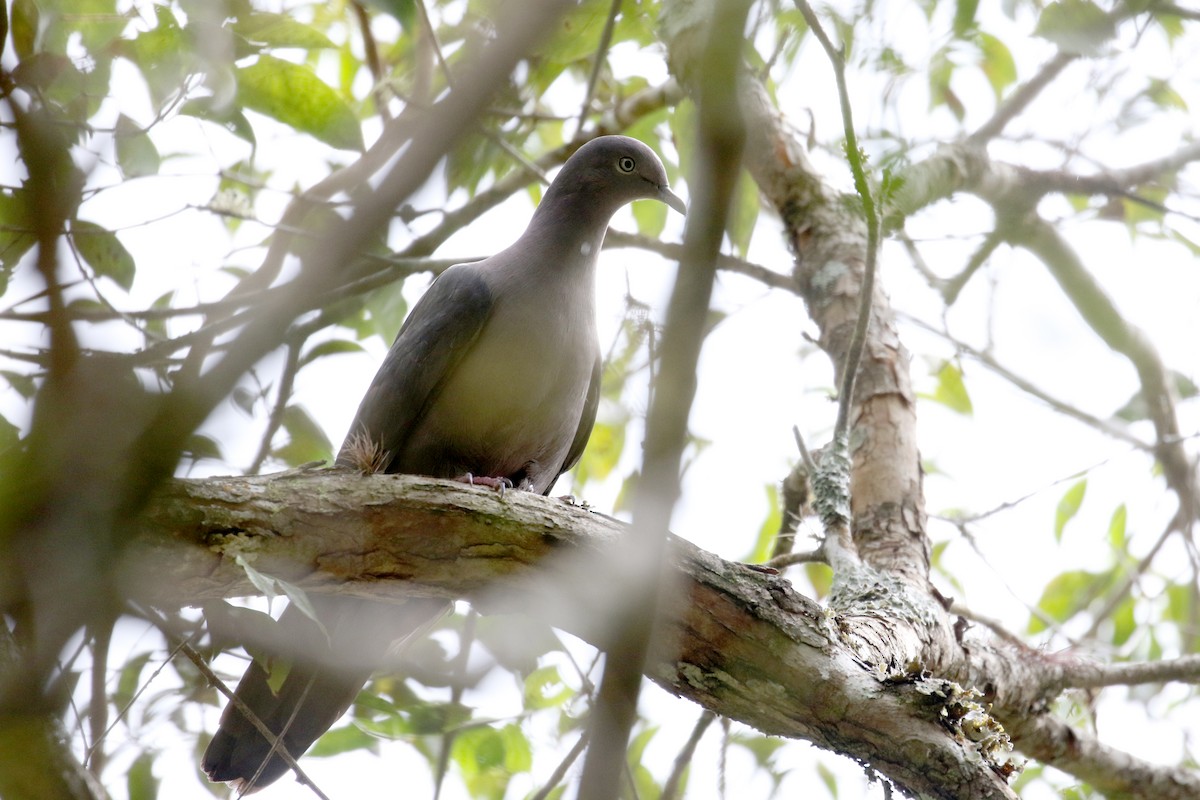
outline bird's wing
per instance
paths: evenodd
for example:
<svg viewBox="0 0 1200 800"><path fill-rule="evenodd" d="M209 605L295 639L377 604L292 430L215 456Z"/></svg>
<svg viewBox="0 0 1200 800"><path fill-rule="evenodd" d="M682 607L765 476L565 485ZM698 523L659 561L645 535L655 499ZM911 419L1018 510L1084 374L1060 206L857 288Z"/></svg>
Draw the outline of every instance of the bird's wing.
<svg viewBox="0 0 1200 800"><path fill-rule="evenodd" d="M339 464L358 466L351 451L365 439L381 453L382 459L375 466L383 472L405 445L407 438L444 381L470 348L483 328L493 307L493 294L475 265L465 264L451 267L436 279L409 314L363 399L338 457Z"/></svg>
<svg viewBox="0 0 1200 800"><path fill-rule="evenodd" d="M559 475L573 467L580 459L591 434L596 416L600 397L602 366L601 358L597 356L595 360L585 402L577 429L563 464L559 471ZM547 494L554 484L552 480L546 490Z"/></svg>

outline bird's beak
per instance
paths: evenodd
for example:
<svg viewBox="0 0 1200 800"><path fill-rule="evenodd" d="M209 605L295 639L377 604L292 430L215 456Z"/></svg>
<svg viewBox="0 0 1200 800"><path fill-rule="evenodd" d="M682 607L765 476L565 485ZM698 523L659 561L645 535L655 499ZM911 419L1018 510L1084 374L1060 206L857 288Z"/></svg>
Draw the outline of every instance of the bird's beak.
<svg viewBox="0 0 1200 800"><path fill-rule="evenodd" d="M660 187L659 199L672 208L682 214L686 215L687 211L686 203L678 196L671 191L667 186Z"/></svg>

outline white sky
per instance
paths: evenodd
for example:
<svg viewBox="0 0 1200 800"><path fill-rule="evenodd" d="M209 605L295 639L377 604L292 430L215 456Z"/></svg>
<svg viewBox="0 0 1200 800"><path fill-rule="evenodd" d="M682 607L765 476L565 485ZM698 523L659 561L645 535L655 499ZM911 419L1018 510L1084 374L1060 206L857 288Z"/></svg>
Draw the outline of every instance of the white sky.
<svg viewBox="0 0 1200 800"><path fill-rule="evenodd" d="M1145 456L1055 414L966 360L975 415L964 418L926 400L919 405L921 456L938 469L925 482L930 513L957 508L981 511L1030 495L1027 501L974 527L982 559L949 525L931 522L934 541L949 541L945 562L964 586L958 590L937 576L941 589L1020 632L1047 581L1066 568L1103 569L1111 562L1105 532L1116 504L1127 503L1132 552L1138 557L1158 536L1174 508ZM734 560L748 553L768 509L764 487L781 479L795 458L790 428L796 423L811 445L823 444L832 424L831 371L822 354L796 358L814 329L800 301L737 276L722 275L715 305L730 315L706 342L691 430L713 443L689 470L673 530L700 546ZM219 219L193 210L133 228L172 209L206 205L214 193L213 165L228 166L249 153L245 144L212 127L182 116L162 122L152 133L161 151L197 154L163 161L162 175L121 185L111 166L97 165L92 181L115 186L85 205L81 216L122 230L121 238L143 268L126 305L141 308L168 289L215 300L232 284L216 267L258 264L262 251L245 249L268 235L268 227L246 224L232 243ZM993 335L999 360L1052 393L1100 417L1113 413L1135 390L1134 372L1091 334L1042 267L1024 254L1001 250L969 286L948 317L952 332L980 347ZM1200 272L1184 247L1131 238L1121 224L1078 222L1061 202L1047 201L1041 211L1056 219L1125 313L1156 344L1168 365L1200 382L1195 323L1200 316ZM1104 129L1116 100L1096 109L1082 77L1112 69L1118 86L1155 76L1169 79L1193 110L1200 107L1200 37L1193 34L1169 53L1152 30L1134 52L1126 39L1113 45L1123 55L1113 63L1080 61L1010 131L1071 140L1091 122ZM1153 761L1177 762L1184 735L1200 736L1196 701L1171 711L1166 704L1184 693L1170 688L1152 704L1166 721L1148 727L1138 701L1124 705L1120 691L1105 693L1099 720L1104 741ZM933 142L958 131L945 109L929 112L925 80L919 73L895 87L858 73L851 82L859 129L885 126L912 140ZM392 745L387 758L305 759L304 766L333 797L426 797L426 769L406 745ZM300 375L294 399L308 409L337 445L388 343L373 339L365 354L332 358ZM944 277L957 272L992 221L980 202L955 198L915 216L908 228L932 268ZM598 292L600 340L606 346L622 317L626 281L661 321L674 266L659 259L611 251L603 257ZM819 141L828 146L840 136L831 72L814 42L779 88L780 106L805 130L812 111ZM856 33L863 48L884 40L917 65L942 41L949 22L943 10L931 22L901 3L880 3L873 22ZM1088 151L1116 167L1163 155L1195 132L1194 113L1168 116L1138 130L1096 135ZM275 141L276 125L255 116L260 144L256 166L274 171L273 187L309 186L325 175L330 152L308 139ZM518 195L448 242L438 256L482 255L509 243L531 213L527 197ZM894 241L883 250L881 279L898 311L938 325L941 306ZM643 705L664 726L646 760L661 781L699 710L652 688ZM201 464L193 474L229 473L250 463L260 425L225 404L205 426L224 446L229 464ZM1013 46L1021 80L1054 52L1046 42L1028 36L1036 21L1023 9L1014 22L988 6L984 26ZM954 355L950 346L909 324L901 325L918 391L931 392L937 360ZM179 741L160 767L165 796L204 797L189 768L193 741ZM785 747L780 763L797 767L783 784L783 796L824 796L805 744ZM1051 534L1056 503L1081 470L1089 470L1085 505L1057 545ZM764 214L749 257L782 272L791 265L774 220ZM716 728L707 733L693 770L691 798L716 797ZM732 749L729 797L766 797L770 790L739 749ZM1027 143L1005 141L991 150L999 158L1040 167L1059 167L1055 153ZM144 123L150 110L131 70L117 62L130 93L119 98L120 109ZM837 770L843 798L860 796L861 771L830 755L819 759ZM618 69L664 73L657 54L623 53ZM965 68L953 86L964 97L992 96L981 76ZM834 183L848 188L847 167L828 151L815 157ZM287 195L264 192L255 211L267 223L277 219ZM519 695L496 686L487 713L515 713ZM1186 574L1181 551L1168 549L1156 567L1170 578ZM135 339L114 323L97 333L109 347L133 347ZM587 499L601 511L613 507L616 484L589 490ZM265 796L275 800L313 796L285 779ZM0 411L16 422L24 411L12 392L0 392ZM1179 407L1185 434L1200 428L1196 401ZM28 271L15 277L8 299L32 292L36 286ZM34 342L30 328L4 325L7 343ZM983 122L992 106L970 100L967 127ZM684 222L672 214L662 238L678 242ZM899 92L895 110L882 114L878 98L890 89ZM1170 221L1199 242L1200 225L1177 217ZM262 381L276 380L278 357L259 365ZM556 87L569 114L578 102L574 88ZM633 467L639 450L631 429L624 466ZM628 209L613 220L618 230L635 229ZM539 758L534 769L543 779L556 760ZM1200 173L1194 166L1182 180L1195 193ZM0 180L10 185L19 178L5 162ZM415 207L440 203L436 186ZM1034 642L1058 651L1066 641L1044 638ZM1026 800L1057 796L1048 790L1030 789ZM411 299L423 288L418 278L405 288ZM1157 580L1150 578L1142 590L1153 595ZM878 785L861 795L880 798ZM360 781L351 793L347 775Z"/></svg>

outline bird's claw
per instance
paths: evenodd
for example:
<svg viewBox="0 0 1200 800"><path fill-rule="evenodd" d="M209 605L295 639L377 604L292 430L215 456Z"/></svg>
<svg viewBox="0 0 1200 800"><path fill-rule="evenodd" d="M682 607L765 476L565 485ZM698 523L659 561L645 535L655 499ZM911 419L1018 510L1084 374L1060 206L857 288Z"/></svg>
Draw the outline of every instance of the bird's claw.
<svg viewBox="0 0 1200 800"><path fill-rule="evenodd" d="M556 499L569 505L586 511L590 511L592 507L588 501L581 499L569 494L560 496Z"/></svg>
<svg viewBox="0 0 1200 800"><path fill-rule="evenodd" d="M467 473L455 479L470 485L477 485L487 487L497 491L502 497L506 490L513 488L514 484L511 480L505 477L497 477L475 476L471 473Z"/></svg>

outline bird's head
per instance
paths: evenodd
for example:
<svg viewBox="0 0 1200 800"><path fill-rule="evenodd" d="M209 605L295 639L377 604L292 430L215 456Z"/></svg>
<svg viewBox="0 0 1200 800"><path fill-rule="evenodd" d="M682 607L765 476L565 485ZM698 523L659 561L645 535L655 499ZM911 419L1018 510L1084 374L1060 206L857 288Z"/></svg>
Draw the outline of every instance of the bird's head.
<svg viewBox="0 0 1200 800"><path fill-rule="evenodd" d="M592 139L573 154L556 177L547 196L557 193L577 193L603 205L603 210L610 215L623 205L637 199L656 199L681 213L686 213L686 203L670 190L664 166L654 151L642 142L626 136L608 135Z"/></svg>

